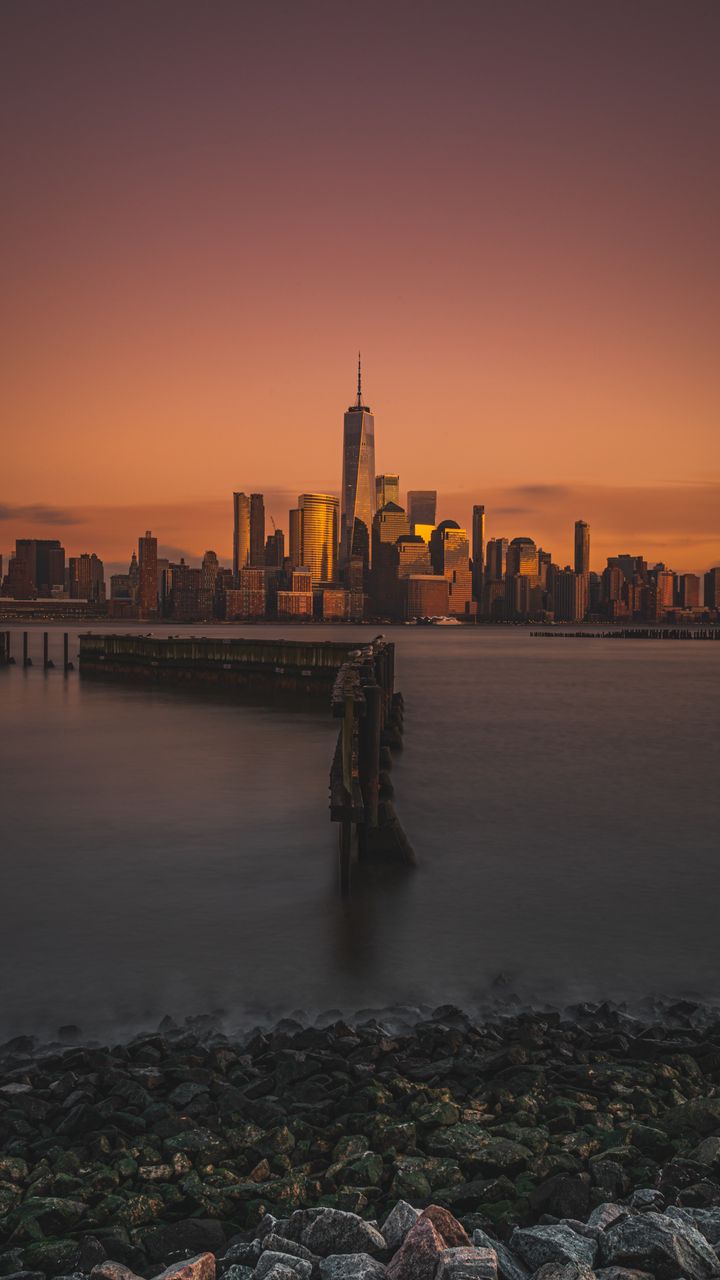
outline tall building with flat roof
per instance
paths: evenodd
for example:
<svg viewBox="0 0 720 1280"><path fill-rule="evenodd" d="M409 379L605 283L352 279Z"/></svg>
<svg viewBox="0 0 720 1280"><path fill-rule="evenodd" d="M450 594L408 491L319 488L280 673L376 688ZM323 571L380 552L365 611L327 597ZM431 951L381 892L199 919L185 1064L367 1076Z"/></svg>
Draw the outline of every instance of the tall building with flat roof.
<svg viewBox="0 0 720 1280"><path fill-rule="evenodd" d="M58 539L16 539L15 559L23 565L23 577L29 580L31 592L41 597L50 597L58 589L63 591L65 578L65 550Z"/></svg>
<svg viewBox="0 0 720 1280"><path fill-rule="evenodd" d="M704 603L706 608L713 609L720 609L720 567L713 567L704 574Z"/></svg>
<svg viewBox="0 0 720 1280"><path fill-rule="evenodd" d="M250 533L249 564L253 567L263 566L265 561L265 520L264 497L262 493L252 493L250 497Z"/></svg>
<svg viewBox="0 0 720 1280"><path fill-rule="evenodd" d="M574 563L575 573L580 574L590 573L590 527L585 521L577 520L574 527Z"/></svg>
<svg viewBox="0 0 720 1280"><path fill-rule="evenodd" d="M233 574L235 582L239 581L239 571L249 563L250 555L250 500L245 492L233 492Z"/></svg>
<svg viewBox="0 0 720 1280"><path fill-rule="evenodd" d="M344 416L342 483L340 517L340 562L343 569L352 555L360 555L368 567L371 561L371 538L372 522L375 511L375 470L374 419L369 407L362 403L360 357L358 363L358 386L356 403L350 406Z"/></svg>
<svg viewBox="0 0 720 1280"><path fill-rule="evenodd" d="M379 510L390 502L400 505L399 486L399 475L395 474L385 474L376 476L375 484L376 488L376 510Z"/></svg>
<svg viewBox="0 0 720 1280"><path fill-rule="evenodd" d="M296 508L289 511L289 546L288 551L291 568L296 568L300 566L301 562L301 522L302 514L300 508Z"/></svg>
<svg viewBox="0 0 720 1280"><path fill-rule="evenodd" d="M448 520L440 523L433 532L430 542L430 552L435 574L442 575L447 579L449 586L449 612L459 616L469 612L472 599L472 577L470 567L470 547L466 530L459 527L455 521Z"/></svg>
<svg viewBox="0 0 720 1280"><path fill-rule="evenodd" d="M700 603L700 580L699 576L691 573L686 573L679 576L677 580L678 598L678 603L681 607L688 608L697 608Z"/></svg>
<svg viewBox="0 0 720 1280"><path fill-rule="evenodd" d="M299 494L298 505L301 513L300 528L300 563L310 570L313 585L337 581L338 519L338 499L333 495L318 493Z"/></svg>
<svg viewBox="0 0 720 1280"><path fill-rule="evenodd" d="M573 572L568 568L555 572L553 583L554 611L555 620L560 622L577 623L584 621L588 608L588 573Z"/></svg>
<svg viewBox="0 0 720 1280"><path fill-rule="evenodd" d="M444 576L428 574L413 574L403 578L400 585L403 617L406 619L442 616L447 615L449 608L449 580Z"/></svg>
<svg viewBox="0 0 720 1280"><path fill-rule="evenodd" d="M471 550L472 562L473 596L476 601L480 601L482 597L482 589L485 571L485 529L486 523L485 506L481 504L474 504L472 511L472 546Z"/></svg>
<svg viewBox="0 0 720 1280"><path fill-rule="evenodd" d="M143 537L139 537L138 552L139 576L139 586L138 597L139 615L141 619L153 619L157 617L158 611L158 580L157 557L157 538L148 530Z"/></svg>
<svg viewBox="0 0 720 1280"><path fill-rule="evenodd" d="M83 553L78 557L70 557L68 562L69 572L69 591L71 599L83 599L93 603L103 603L105 599L105 582L103 561L99 559L95 553Z"/></svg>
<svg viewBox="0 0 720 1280"><path fill-rule="evenodd" d="M489 540L486 547L486 580L496 582L504 579L506 568L506 560L509 541L505 538L495 538Z"/></svg>
<svg viewBox="0 0 720 1280"><path fill-rule="evenodd" d="M414 526L419 524L436 526L437 490L409 490L407 496L407 510L412 532L416 532Z"/></svg>

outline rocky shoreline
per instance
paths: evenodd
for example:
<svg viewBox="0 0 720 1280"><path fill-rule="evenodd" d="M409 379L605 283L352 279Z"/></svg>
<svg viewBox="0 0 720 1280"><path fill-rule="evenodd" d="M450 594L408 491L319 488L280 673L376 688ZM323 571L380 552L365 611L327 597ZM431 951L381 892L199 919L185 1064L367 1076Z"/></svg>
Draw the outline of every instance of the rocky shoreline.
<svg viewBox="0 0 720 1280"><path fill-rule="evenodd" d="M182 1280L266 1280L493 1280L555 1280L626 1280L637 1271L666 1280L720 1276L720 1014L681 1001L638 1016L605 1004L529 1013L502 1007L479 1022L450 1006L420 1018L379 1016L351 1022L327 1015L312 1026L289 1020L239 1036L226 1035L212 1018L190 1019L181 1028L166 1018L157 1030L112 1047L62 1043L43 1047L22 1036L0 1048L0 1277L92 1276L97 1280L155 1277L167 1267Z"/></svg>

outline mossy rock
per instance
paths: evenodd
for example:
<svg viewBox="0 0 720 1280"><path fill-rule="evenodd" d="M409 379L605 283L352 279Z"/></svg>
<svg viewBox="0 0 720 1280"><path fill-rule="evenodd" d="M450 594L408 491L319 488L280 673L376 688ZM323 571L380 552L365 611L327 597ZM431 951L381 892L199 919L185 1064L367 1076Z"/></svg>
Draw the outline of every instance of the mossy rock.
<svg viewBox="0 0 720 1280"><path fill-rule="evenodd" d="M76 1266L80 1249L78 1242L67 1238L59 1238L51 1240L45 1240L29 1245L23 1252L24 1269L32 1271L36 1270L44 1273L49 1276L72 1273Z"/></svg>

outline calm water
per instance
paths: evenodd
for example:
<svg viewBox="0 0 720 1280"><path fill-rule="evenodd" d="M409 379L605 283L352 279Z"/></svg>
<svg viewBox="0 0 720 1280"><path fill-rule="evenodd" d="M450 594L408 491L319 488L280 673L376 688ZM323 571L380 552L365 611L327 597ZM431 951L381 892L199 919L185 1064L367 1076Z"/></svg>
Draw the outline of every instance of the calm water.
<svg viewBox="0 0 720 1280"><path fill-rule="evenodd" d="M500 974L524 997L555 1000L586 993L630 998L648 992L718 994L720 644L535 640L524 630L396 629L397 676L406 699L406 746L394 769L397 809L420 861L410 874L356 873L350 901L340 901L336 889L336 829L328 819L328 771L337 728L323 711L295 712L224 704L216 698L90 682L38 668L0 670L3 900L0 932L1 1032L49 1031L70 1020L93 1032L224 1007L236 1019L242 1009L354 1009L397 1001L475 1001ZM32 653L41 654L41 630L32 632ZM60 631L53 633L53 656L60 658Z"/></svg>

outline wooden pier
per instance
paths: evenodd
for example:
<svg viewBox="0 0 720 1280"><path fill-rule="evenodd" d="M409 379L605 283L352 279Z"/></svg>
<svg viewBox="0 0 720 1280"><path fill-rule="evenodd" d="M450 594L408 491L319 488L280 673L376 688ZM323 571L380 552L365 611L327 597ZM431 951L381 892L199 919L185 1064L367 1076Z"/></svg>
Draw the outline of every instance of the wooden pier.
<svg viewBox="0 0 720 1280"><path fill-rule="evenodd" d="M339 858L341 891L349 890L353 826L357 837L357 850L359 859L382 858L407 865L415 863L415 856L395 813L390 775L393 753L403 747L403 698L394 688L394 645L380 636L361 648L350 642L199 637L160 637L134 634L87 634L80 636L80 675L85 676L228 689L265 700L324 697L341 723L330 773L330 817L339 824Z"/></svg>
<svg viewBox="0 0 720 1280"><path fill-rule="evenodd" d="M393 803L393 789L389 774L393 752L402 748L404 705L402 694L394 691L394 646L379 635L371 644L353 652L337 674L332 693L332 712L341 722L330 778L331 818L340 824L340 878L343 891L348 889L352 844L352 828L355 824L360 859L382 857L408 864L415 864L414 852L398 820Z"/></svg>
<svg viewBox="0 0 720 1280"><path fill-rule="evenodd" d="M80 636L80 675L198 686L215 686L265 698L298 695L329 695L338 671L355 647L350 643L314 641L181 636L165 637L133 633L115 634L86 633Z"/></svg>

